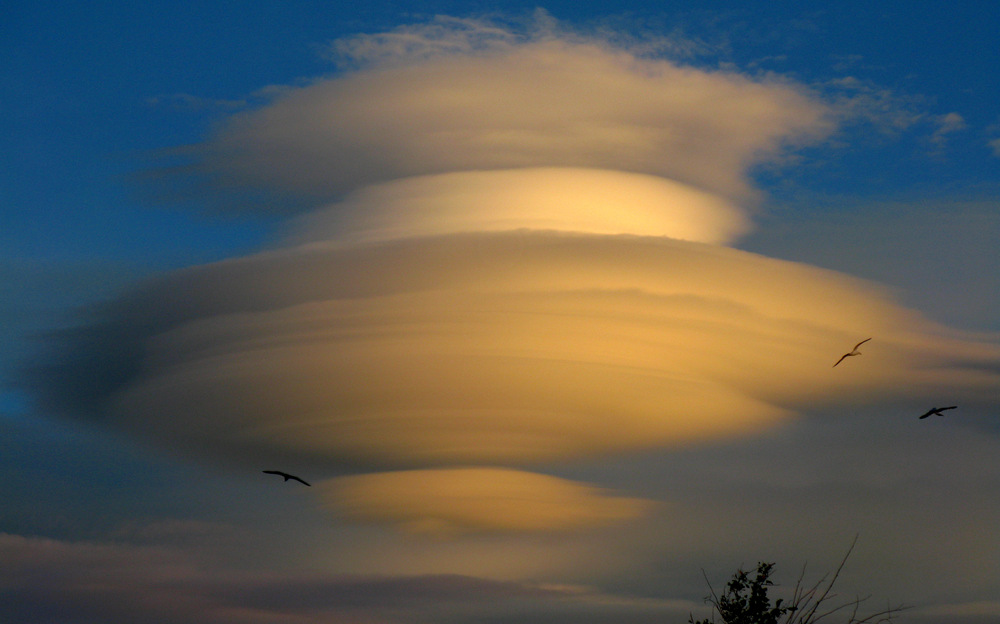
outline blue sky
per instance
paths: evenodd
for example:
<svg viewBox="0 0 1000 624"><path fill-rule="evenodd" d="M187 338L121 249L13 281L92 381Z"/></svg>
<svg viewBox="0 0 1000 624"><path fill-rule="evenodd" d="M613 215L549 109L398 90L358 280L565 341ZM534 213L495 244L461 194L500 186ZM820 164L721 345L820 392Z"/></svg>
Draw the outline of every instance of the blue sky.
<svg viewBox="0 0 1000 624"><path fill-rule="evenodd" d="M682 621L703 607L703 571L718 584L740 564L773 559L786 586L805 562L819 576L860 536L842 590L913 605L900 622L1000 622L998 407L1000 396L1000 112L996 39L1000 9L984 3L660 4L623 1L592 3L449 2L41 3L6 7L0 31L0 134L7 159L0 171L0 497L0 613L9 621L273 622ZM276 467L303 474L313 489L273 481L259 470ZM863 355L830 369L839 355L870 334ZM944 418L916 419L932 405L960 405ZM34 588L33 573L61 580Z"/></svg>

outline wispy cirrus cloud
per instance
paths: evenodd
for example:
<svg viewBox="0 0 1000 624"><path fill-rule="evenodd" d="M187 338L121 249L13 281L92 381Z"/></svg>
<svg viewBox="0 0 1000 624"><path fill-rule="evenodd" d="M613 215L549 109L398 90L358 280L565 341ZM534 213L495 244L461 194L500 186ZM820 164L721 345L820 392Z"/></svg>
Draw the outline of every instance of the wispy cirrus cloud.
<svg viewBox="0 0 1000 624"><path fill-rule="evenodd" d="M936 120L937 128L933 133L930 140L936 145L941 146L947 141L949 135L967 129L968 126L963 116L955 112L951 112L940 116Z"/></svg>
<svg viewBox="0 0 1000 624"><path fill-rule="evenodd" d="M994 156L1000 157L1000 138L996 139L993 139L988 142L988 145L993 151Z"/></svg>
<svg viewBox="0 0 1000 624"><path fill-rule="evenodd" d="M152 96L146 99L147 104L154 107L164 106L180 110L189 110L193 111L212 110L231 111L244 108L250 104L248 100L238 100L214 99L188 93L175 93Z"/></svg>
<svg viewBox="0 0 1000 624"><path fill-rule="evenodd" d="M925 119L927 115L923 107L923 98L895 91L882 85L850 75L846 75L817 84L816 88L824 93L836 111L841 122L865 123L885 134L895 134L906 130Z"/></svg>

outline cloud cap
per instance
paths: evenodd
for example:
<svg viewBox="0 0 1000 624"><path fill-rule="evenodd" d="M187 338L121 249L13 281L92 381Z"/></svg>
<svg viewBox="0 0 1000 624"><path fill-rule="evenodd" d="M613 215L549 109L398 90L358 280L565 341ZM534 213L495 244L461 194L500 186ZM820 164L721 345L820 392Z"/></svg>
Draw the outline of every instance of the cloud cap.
<svg viewBox="0 0 1000 624"><path fill-rule="evenodd" d="M433 24L409 28L407 42L432 48L427 55L413 53L412 45L399 47L399 38L352 38L349 48L365 48L364 56L379 58L379 63L285 91L265 108L234 116L209 141L195 149L197 174L207 176L217 188L247 187L329 200L364 186L398 178L448 172L548 166L610 169L666 177L741 201L756 196L744 175L749 166L778 159L786 147L816 142L834 129L830 108L800 86L773 80L754 80L733 72L700 70L645 56L600 39L547 30L525 35L476 22L475 28L495 35L488 46L467 45L468 32ZM436 39L428 45L428 32L436 30Z"/></svg>

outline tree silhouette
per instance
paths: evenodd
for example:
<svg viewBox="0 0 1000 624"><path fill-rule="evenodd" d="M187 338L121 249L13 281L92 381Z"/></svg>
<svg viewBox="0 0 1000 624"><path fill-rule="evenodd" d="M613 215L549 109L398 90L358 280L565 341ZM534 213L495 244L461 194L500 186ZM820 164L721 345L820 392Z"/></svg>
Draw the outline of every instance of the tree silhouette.
<svg viewBox="0 0 1000 624"><path fill-rule="evenodd" d="M705 577L711 594L704 600L713 606L714 612L711 618L698 621L689 615L689 624L715 624L715 613L719 616L723 624L812 624L833 615L846 616L845 624L879 624L891 621L905 606L888 607L865 616L859 614L860 607L870 596L856 598L846 602L835 602L836 596L832 590L857 541L857 536L834 572L824 576L812 586L804 586L805 566L798 578L790 600L786 603L780 598L772 604L767 589L775 584L770 579L774 564L767 562L759 562L754 575L741 569L736 572L720 597Z"/></svg>

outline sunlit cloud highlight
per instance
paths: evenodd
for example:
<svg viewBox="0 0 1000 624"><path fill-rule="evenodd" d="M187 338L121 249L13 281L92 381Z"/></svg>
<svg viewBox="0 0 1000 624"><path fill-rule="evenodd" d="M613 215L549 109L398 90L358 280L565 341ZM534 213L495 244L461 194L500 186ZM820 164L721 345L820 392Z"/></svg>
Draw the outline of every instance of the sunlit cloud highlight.
<svg viewBox="0 0 1000 624"><path fill-rule="evenodd" d="M749 220L742 209L718 196L657 176L596 169L540 167L491 171L457 172L401 179L360 189L343 201L299 219L293 229L295 242L334 240L368 241L465 232L479 232L530 229L605 234L629 234L659 236L709 243L727 243L750 228Z"/></svg>

